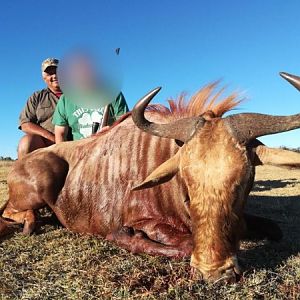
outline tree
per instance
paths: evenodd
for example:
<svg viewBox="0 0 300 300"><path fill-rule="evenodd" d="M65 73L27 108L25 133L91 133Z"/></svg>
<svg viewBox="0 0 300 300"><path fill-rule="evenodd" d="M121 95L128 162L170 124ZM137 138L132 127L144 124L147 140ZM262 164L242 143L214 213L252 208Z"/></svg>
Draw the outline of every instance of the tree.
<svg viewBox="0 0 300 300"><path fill-rule="evenodd" d="M0 161L13 161L15 160L10 157L8 157L0 156Z"/></svg>

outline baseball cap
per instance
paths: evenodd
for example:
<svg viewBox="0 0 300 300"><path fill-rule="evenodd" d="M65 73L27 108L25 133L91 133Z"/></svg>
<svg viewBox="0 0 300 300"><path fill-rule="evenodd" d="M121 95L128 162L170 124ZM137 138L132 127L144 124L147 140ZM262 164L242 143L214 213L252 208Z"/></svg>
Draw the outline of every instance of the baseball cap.
<svg viewBox="0 0 300 300"><path fill-rule="evenodd" d="M41 67L43 73L48 67L53 66L57 67L59 62L59 60L55 58L48 58L46 59L42 62L42 66Z"/></svg>

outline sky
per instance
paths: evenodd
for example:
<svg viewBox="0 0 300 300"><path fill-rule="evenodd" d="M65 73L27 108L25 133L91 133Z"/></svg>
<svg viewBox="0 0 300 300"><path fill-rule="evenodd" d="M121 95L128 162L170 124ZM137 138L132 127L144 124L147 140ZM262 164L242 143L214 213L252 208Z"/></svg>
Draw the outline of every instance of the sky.
<svg viewBox="0 0 300 300"><path fill-rule="evenodd" d="M248 99L233 113L246 112L253 112L283 115L300 113L300 93L277 74L282 71L300 76L300 62L299 55L300 45L299 22L300 0L263 0L242 1L232 0L189 1L153 0L112 0L62 1L11 0L1 2L0 17L0 32L1 44L0 51L2 71L0 75L1 88L0 93L1 108L0 129L1 136L0 155L15 158L18 142L23 134L18 128L18 117L28 98L34 91L42 89L45 85L41 77L40 64L47 57L63 58L72 49L83 46L95 53L121 48L119 65L122 72L122 90L131 109L137 100L154 87L162 86L162 90L153 102L166 103L166 99L177 96L183 91L191 95L208 83L221 79L220 86L226 86L228 93L238 90ZM261 138L263 142L272 147L286 146L296 148L300 147L300 129Z"/></svg>

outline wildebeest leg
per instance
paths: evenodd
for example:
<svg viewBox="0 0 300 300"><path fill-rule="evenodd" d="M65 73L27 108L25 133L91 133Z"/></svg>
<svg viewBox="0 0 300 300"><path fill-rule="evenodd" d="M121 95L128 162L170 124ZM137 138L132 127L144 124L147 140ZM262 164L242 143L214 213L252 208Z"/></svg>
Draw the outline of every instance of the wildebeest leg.
<svg viewBox="0 0 300 300"><path fill-rule="evenodd" d="M153 255L160 255L170 257L184 257L190 255L190 249L185 249L174 246L170 246L166 245L153 241L148 238L144 232L138 230L134 231L129 228L123 227L120 231L108 234L105 238L114 242L119 246L128 250L134 253L147 253Z"/></svg>
<svg viewBox="0 0 300 300"><path fill-rule="evenodd" d="M182 231L178 230L175 226L168 225L170 224L159 223L155 220L148 220L139 224L132 227L142 231L147 235L147 237L153 241L163 244L163 245L177 247L175 248L180 249L189 255L191 254L193 246L191 233L186 229Z"/></svg>
<svg viewBox="0 0 300 300"><path fill-rule="evenodd" d="M265 218L247 214L244 214L244 218L246 225L246 229L245 236L242 238L251 239L260 239L267 238L271 240L278 241L282 238L282 232L279 226L272 220Z"/></svg>
<svg viewBox="0 0 300 300"><path fill-rule="evenodd" d="M2 217L5 218L15 221L15 222L20 224L24 224L23 230L23 234L25 234L27 235L32 233L35 227L36 223L36 219L35 214L33 210L29 210L18 212L8 208L9 209L4 210Z"/></svg>
<svg viewBox="0 0 300 300"><path fill-rule="evenodd" d="M21 160L17 161L7 180L9 188L9 199L4 208L0 210L0 215L3 210L2 218L12 220L20 224L24 224L23 233L26 234L30 234L34 229L36 222L35 211L46 206L53 207L62 188L68 171L68 166L67 162L51 152L44 152L37 150L37 151L29 154Z"/></svg>

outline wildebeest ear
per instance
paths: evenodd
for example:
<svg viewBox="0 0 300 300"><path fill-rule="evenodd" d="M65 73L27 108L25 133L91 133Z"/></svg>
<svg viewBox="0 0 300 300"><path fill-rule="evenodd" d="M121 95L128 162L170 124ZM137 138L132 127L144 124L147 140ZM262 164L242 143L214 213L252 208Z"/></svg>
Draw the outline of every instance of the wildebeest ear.
<svg viewBox="0 0 300 300"><path fill-rule="evenodd" d="M175 155L155 169L142 183L137 185L132 188L132 190L139 190L156 186L160 184L164 183L168 181L178 172L179 166L179 150Z"/></svg>
<svg viewBox="0 0 300 300"><path fill-rule="evenodd" d="M292 151L283 149L271 148L261 145L256 148L255 152L258 159L258 161L257 165L261 164L264 165L272 165L280 167L293 168L300 168L300 153L299 153Z"/></svg>

